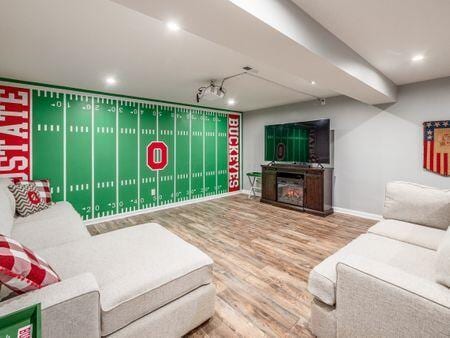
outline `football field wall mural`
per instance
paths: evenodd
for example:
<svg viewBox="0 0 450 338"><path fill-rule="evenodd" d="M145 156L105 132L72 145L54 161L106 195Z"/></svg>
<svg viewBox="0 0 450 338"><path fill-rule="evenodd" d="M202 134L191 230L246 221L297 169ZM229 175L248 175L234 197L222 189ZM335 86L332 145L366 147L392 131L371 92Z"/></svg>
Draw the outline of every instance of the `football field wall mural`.
<svg viewBox="0 0 450 338"><path fill-rule="evenodd" d="M53 201L69 201L85 220L141 210L240 190L241 170L241 114L219 110L97 93L33 85L0 82L0 177L11 177L15 179L50 179Z"/></svg>

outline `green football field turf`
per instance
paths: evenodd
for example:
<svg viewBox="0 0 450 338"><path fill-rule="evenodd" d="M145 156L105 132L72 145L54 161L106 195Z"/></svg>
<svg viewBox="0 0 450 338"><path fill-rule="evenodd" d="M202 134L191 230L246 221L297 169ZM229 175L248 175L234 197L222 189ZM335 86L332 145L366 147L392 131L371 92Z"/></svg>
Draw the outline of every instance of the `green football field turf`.
<svg viewBox="0 0 450 338"><path fill-rule="evenodd" d="M48 178L51 182L53 201L68 200L85 220L164 205L228 192L228 113L182 106L116 98L106 96L66 93L59 91L32 89L32 174L34 179ZM147 163L147 147L153 141L162 141L167 147L168 162L164 168L157 171L150 169Z"/></svg>

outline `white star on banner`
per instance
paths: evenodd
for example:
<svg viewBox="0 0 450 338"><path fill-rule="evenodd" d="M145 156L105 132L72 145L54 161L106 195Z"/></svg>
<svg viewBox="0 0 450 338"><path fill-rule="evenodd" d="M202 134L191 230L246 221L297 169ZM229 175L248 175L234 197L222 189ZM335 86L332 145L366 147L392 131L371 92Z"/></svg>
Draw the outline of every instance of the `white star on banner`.
<svg viewBox="0 0 450 338"><path fill-rule="evenodd" d="M444 127L448 127L449 123L448 121L445 121L442 123Z"/></svg>
<svg viewBox="0 0 450 338"><path fill-rule="evenodd" d="M431 127L433 125L429 122L425 125L427 125L427 127Z"/></svg>
<svg viewBox="0 0 450 338"><path fill-rule="evenodd" d="M439 127L440 125L440 123L439 122L435 122L435 127Z"/></svg>

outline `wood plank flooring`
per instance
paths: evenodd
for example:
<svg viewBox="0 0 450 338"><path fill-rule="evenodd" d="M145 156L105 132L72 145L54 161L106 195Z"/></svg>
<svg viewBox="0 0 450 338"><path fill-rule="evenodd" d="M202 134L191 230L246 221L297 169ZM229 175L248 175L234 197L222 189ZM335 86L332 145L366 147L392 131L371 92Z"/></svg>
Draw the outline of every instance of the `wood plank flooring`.
<svg viewBox="0 0 450 338"><path fill-rule="evenodd" d="M241 194L205 202L163 210L90 226L89 231L94 235L126 227L149 222L157 222L206 253L214 260L214 282L217 291L216 312L213 318L188 334L189 337L261 337L265 336L280 337L312 337L308 324L312 296L307 292L307 281L310 270L322 260L368 229L375 222L370 220L337 213L324 218L279 208L248 199L246 195Z"/></svg>

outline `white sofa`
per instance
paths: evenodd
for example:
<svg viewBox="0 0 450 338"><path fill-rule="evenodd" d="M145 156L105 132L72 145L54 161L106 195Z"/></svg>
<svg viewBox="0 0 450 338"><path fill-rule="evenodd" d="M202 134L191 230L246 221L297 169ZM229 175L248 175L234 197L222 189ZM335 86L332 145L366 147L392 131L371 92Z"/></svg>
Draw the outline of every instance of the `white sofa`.
<svg viewBox="0 0 450 338"><path fill-rule="evenodd" d="M383 219L357 238L315 267L309 275L308 289L314 297L311 309L310 329L317 337L450 337L450 191L436 189L406 182L392 182L387 185Z"/></svg>
<svg viewBox="0 0 450 338"><path fill-rule="evenodd" d="M14 216L14 200L5 186L9 183L3 179L0 183L0 233L7 235L34 250L48 262L61 278L61 282L18 296L8 298L0 303L0 316L7 314L36 303L42 303L42 337L173 337L182 336L212 316L214 312L215 289L212 283L212 260L202 252L157 224L145 224L91 237L78 214L68 202L58 202L45 210L24 218Z"/></svg>

